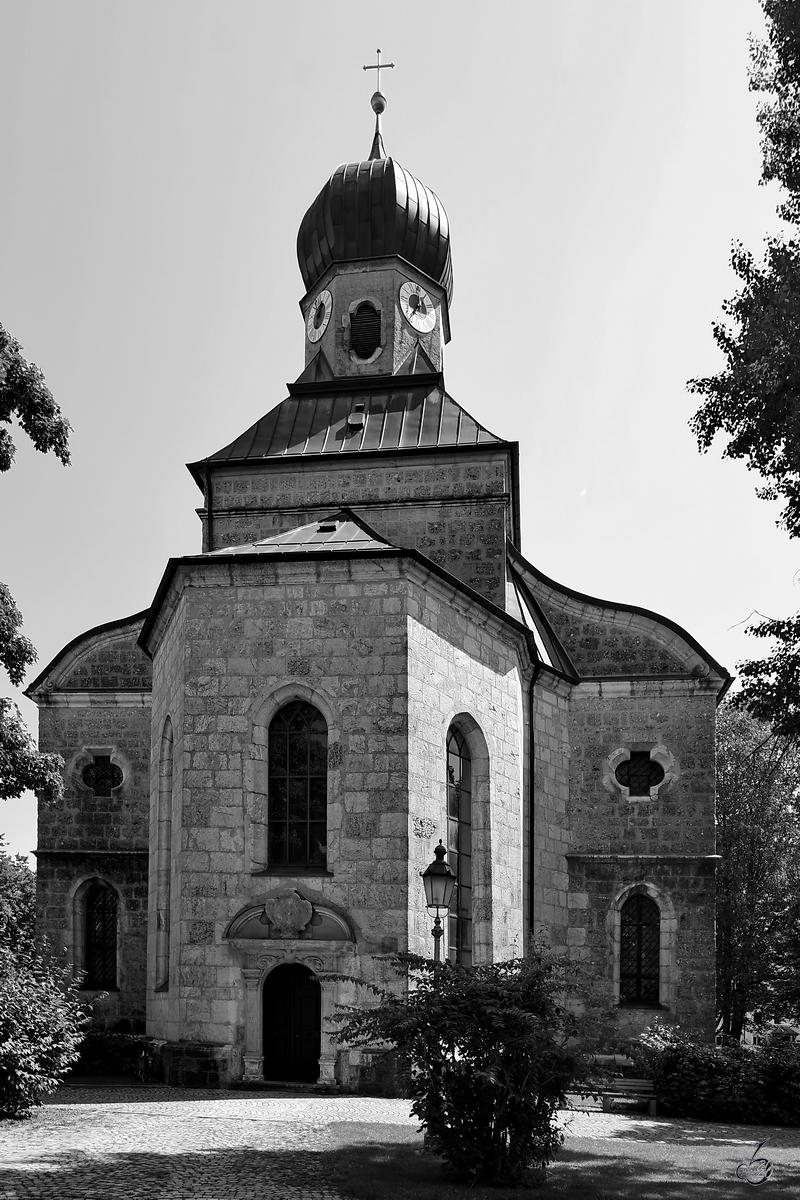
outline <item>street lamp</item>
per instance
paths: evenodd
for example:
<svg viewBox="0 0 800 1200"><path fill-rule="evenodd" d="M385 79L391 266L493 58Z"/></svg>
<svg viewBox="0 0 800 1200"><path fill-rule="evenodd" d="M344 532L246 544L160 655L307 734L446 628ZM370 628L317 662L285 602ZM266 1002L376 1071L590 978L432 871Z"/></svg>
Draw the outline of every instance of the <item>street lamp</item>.
<svg viewBox="0 0 800 1200"><path fill-rule="evenodd" d="M456 882L456 876L445 861L446 850L441 840L434 850L435 860L421 873L425 891L427 909L435 909L436 913L432 933L434 940L434 963L441 963L441 940L443 936L443 930L439 912L448 910Z"/></svg>

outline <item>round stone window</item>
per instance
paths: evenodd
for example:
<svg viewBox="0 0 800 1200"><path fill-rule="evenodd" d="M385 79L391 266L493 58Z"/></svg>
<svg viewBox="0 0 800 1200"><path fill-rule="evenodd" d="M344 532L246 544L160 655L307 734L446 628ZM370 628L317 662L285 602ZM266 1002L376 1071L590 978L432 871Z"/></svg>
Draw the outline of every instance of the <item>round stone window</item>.
<svg viewBox="0 0 800 1200"><path fill-rule="evenodd" d="M656 760L652 759L649 751L632 751L629 758L620 763L616 768L615 775L617 782L623 787L628 788L630 796L649 796L651 788L657 786L664 780L665 774L664 769Z"/></svg>

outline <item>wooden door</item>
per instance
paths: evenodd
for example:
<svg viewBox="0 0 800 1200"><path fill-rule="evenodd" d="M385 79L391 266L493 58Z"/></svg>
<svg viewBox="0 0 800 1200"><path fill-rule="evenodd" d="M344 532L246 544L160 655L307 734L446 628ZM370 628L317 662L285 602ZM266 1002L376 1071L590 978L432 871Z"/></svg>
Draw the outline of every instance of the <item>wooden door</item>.
<svg viewBox="0 0 800 1200"><path fill-rule="evenodd" d="M263 990L263 1006L264 1078L268 1080L302 1082L317 1081L319 1074L321 1015L321 991L318 979L309 968L298 964L288 964L274 968L266 978Z"/></svg>

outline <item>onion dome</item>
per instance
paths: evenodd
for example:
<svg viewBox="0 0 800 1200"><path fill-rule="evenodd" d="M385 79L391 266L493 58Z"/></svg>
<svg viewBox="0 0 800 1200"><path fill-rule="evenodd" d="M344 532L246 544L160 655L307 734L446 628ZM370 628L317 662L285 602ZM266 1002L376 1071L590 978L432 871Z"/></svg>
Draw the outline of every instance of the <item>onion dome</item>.
<svg viewBox="0 0 800 1200"><path fill-rule="evenodd" d="M300 227L297 244L298 260L306 289L310 290L333 263L398 255L445 289L449 303L452 299L452 272L448 219L442 203L434 193L391 158L385 157L380 132L377 128L371 156L367 161L345 164L337 168L306 213Z"/></svg>

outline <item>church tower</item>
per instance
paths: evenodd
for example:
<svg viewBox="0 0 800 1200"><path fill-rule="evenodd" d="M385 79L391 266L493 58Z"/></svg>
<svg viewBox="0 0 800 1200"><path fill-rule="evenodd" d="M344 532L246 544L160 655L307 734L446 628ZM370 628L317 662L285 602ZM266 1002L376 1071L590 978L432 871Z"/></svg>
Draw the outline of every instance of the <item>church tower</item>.
<svg viewBox="0 0 800 1200"><path fill-rule="evenodd" d="M189 467L203 493L204 550L217 550L283 532L323 515L337 505L355 506L380 534L400 545L417 547L483 597L505 607L506 541L519 542L518 447L483 428L445 391L443 349L449 338L453 280L449 225L444 207L433 191L385 153L380 123L386 99L377 91L372 99L377 127L368 159L337 167L302 219L297 240L298 260L306 291L301 300L306 364L286 399L226 447Z"/></svg>

